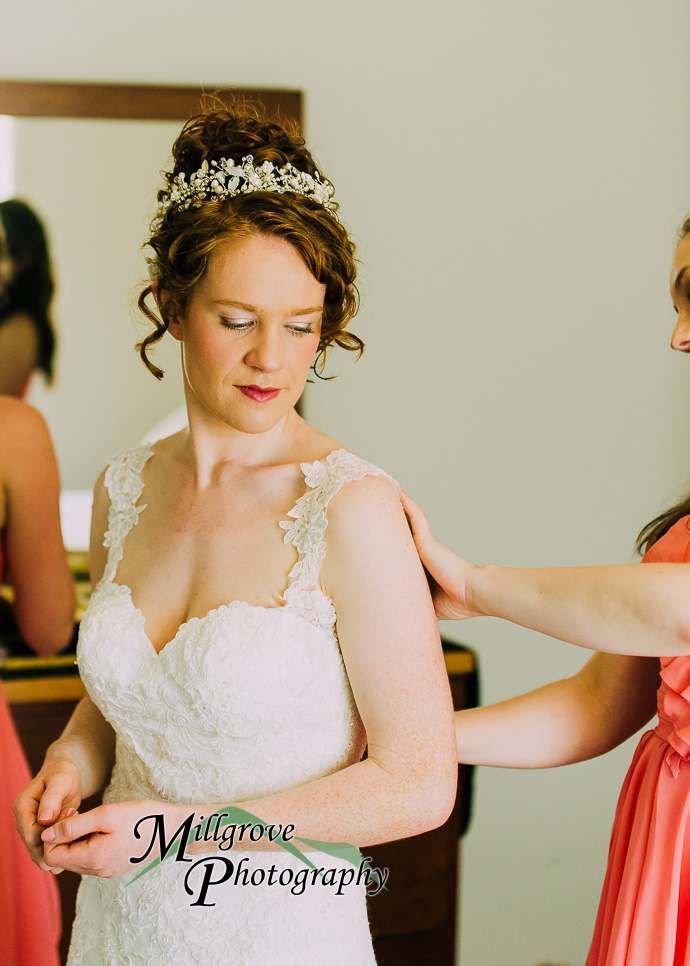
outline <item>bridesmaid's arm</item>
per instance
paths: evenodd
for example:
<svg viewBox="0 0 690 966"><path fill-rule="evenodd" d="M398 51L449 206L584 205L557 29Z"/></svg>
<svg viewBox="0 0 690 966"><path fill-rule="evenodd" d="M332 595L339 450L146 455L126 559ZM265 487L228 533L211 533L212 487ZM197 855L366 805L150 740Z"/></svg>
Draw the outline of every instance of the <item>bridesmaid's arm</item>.
<svg viewBox="0 0 690 966"><path fill-rule="evenodd" d="M463 619L480 616L499 617L549 636L587 649L611 653L645 656L670 656L690 654L690 563L656 563L564 568L512 568L493 565L476 566L435 541L423 512L406 494L401 493L419 555L430 576L436 612L439 619Z"/></svg>
<svg viewBox="0 0 690 966"><path fill-rule="evenodd" d="M494 566L478 567L468 576L467 591L472 607L479 615L500 617L558 639L586 648L609 653L645 656L673 656L690 654L690 563L651 563L590 567L556 568L506 568Z"/></svg>
<svg viewBox="0 0 690 966"><path fill-rule="evenodd" d="M554 682L528 693L497 704L455 712L458 761L470 764L518 768L544 768L579 762L606 753L634 734L650 720L656 710L656 691L659 685L659 659L596 653L575 676Z"/></svg>

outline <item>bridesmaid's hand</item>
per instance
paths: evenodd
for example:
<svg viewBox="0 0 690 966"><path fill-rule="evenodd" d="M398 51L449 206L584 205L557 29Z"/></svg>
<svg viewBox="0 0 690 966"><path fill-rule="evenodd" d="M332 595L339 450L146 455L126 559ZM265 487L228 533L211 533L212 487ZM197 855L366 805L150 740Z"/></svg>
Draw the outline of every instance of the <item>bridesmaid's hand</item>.
<svg viewBox="0 0 690 966"><path fill-rule="evenodd" d="M174 806L149 800L139 800L103 805L82 814L75 814L58 822L42 832L46 865L52 869L68 869L82 875L92 875L108 878L114 878L143 868L161 853L155 844L143 862L135 863L129 860L146 854L156 829L154 821L141 821L149 816L161 815L170 817L170 828L174 819ZM139 822L138 835L135 830Z"/></svg>
<svg viewBox="0 0 690 966"><path fill-rule="evenodd" d="M15 825L34 863L43 870L50 869L45 860L43 842L40 836L46 827L66 816L67 809L77 810L81 802L81 784L79 772L75 764L69 759L53 759L46 762L36 776L17 797L14 805ZM51 869L55 873L61 870Z"/></svg>
<svg viewBox="0 0 690 966"><path fill-rule="evenodd" d="M439 620L460 620L481 615L474 607L470 601L469 584L470 575L479 568L440 544L433 538L427 518L420 508L405 491L399 489L400 498L408 520L417 551L426 570L436 615Z"/></svg>

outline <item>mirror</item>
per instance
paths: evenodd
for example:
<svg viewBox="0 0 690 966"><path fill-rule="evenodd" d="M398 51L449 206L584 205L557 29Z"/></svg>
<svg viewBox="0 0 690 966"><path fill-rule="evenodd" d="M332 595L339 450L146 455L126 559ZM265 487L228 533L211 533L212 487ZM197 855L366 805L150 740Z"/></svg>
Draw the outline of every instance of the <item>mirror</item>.
<svg viewBox="0 0 690 966"><path fill-rule="evenodd" d="M136 298L148 275L142 247L161 181L160 171L168 165L172 144L185 119L199 111L204 92L198 88L0 82L0 199L17 196L31 205L45 224L49 238L56 288L52 311L58 339L55 384L48 387L35 375L27 398L44 413L53 435L65 491L90 490L108 455L135 443L183 403L177 344L165 338L153 356L167 375L158 383L139 361L133 347L148 327L136 307ZM238 96L262 104L268 115L292 118L301 124L302 93L293 91L221 89L218 93L225 99ZM68 546L78 549L67 525L65 537Z"/></svg>

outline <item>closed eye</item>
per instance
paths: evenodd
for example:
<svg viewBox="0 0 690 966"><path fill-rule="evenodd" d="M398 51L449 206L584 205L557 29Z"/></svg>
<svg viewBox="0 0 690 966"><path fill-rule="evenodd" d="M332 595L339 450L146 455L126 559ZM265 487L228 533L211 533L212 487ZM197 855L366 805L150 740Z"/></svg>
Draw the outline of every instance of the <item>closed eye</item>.
<svg viewBox="0 0 690 966"><path fill-rule="evenodd" d="M254 325L254 320L245 320L221 318L221 323L223 327L232 331L242 332L247 330ZM291 333L299 336L313 333L317 330L311 325L296 325L287 325L287 328Z"/></svg>

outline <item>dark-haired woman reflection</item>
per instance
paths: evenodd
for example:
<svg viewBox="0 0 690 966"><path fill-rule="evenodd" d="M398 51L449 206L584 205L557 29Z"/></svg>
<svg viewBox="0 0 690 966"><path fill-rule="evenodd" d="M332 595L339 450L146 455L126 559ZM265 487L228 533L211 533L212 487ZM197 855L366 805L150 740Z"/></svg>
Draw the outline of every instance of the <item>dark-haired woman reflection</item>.
<svg viewBox="0 0 690 966"><path fill-rule="evenodd" d="M50 255L45 229L39 217L26 202L16 199L0 202L0 223L8 254L8 280L0 299L0 394L22 397L26 395L33 372L37 370L42 372L48 382L52 381L55 346L55 335L50 312L54 289Z"/></svg>

